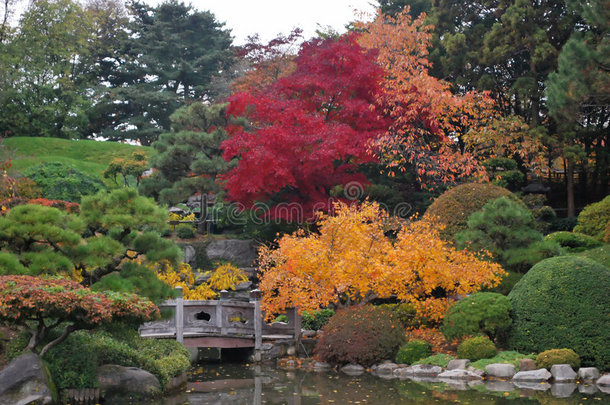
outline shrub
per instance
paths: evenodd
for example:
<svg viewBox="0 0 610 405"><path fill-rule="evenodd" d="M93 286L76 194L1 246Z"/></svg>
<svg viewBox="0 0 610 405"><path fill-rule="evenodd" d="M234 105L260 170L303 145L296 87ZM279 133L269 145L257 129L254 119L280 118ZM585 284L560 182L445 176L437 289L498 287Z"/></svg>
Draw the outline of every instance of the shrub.
<svg viewBox="0 0 610 405"><path fill-rule="evenodd" d="M610 269L589 259L576 256L562 256L545 260L534 266L515 286L509 296L513 309L513 322L508 339L509 347L520 352L539 352L558 347L568 347L579 353L584 366L595 366L601 369L610 369L610 347L607 343L610 339L610 314L608 310L610 306Z"/></svg>
<svg viewBox="0 0 610 405"><path fill-rule="evenodd" d="M600 241L604 240L605 233L607 224L610 222L610 194L600 201L589 205L584 208L579 215L577 224L574 229L574 231L591 236Z"/></svg>
<svg viewBox="0 0 610 405"><path fill-rule="evenodd" d="M323 327L335 313L335 311L331 309L327 308L312 312L304 311L302 313L302 328L306 330L319 330L323 328Z"/></svg>
<svg viewBox="0 0 610 405"><path fill-rule="evenodd" d="M602 246L594 249L593 249L582 252L577 254L578 256L588 258L605 266L606 267L610 268L610 244L606 244Z"/></svg>
<svg viewBox="0 0 610 405"><path fill-rule="evenodd" d="M95 194L99 191L105 189L103 182L98 178L80 171L70 166L60 163L43 163L25 170L25 175L36 183L37 186L42 190L42 194L45 198L75 202L80 202L82 196Z"/></svg>
<svg viewBox="0 0 610 405"><path fill-rule="evenodd" d="M602 245L602 243L596 239L590 236L581 233L560 231L552 233L546 236L544 240L556 242L569 253L574 253L596 248Z"/></svg>
<svg viewBox="0 0 610 405"><path fill-rule="evenodd" d="M378 306L391 311L401 324L404 329L409 328L421 326L426 321L417 316L417 312L415 308L412 304L406 303L400 303L398 304L382 304Z"/></svg>
<svg viewBox="0 0 610 405"><path fill-rule="evenodd" d="M428 342L421 340L417 339L411 341L400 347L397 354L395 359L397 363L409 364L413 364L418 360L428 357L432 354L431 346Z"/></svg>
<svg viewBox="0 0 610 405"><path fill-rule="evenodd" d="M416 361L416 364L424 364L437 365L446 368L448 364L451 360L455 359L455 357L448 354L442 353L438 353L436 354Z"/></svg>
<svg viewBox="0 0 610 405"><path fill-rule="evenodd" d="M182 224L176 227L176 234L179 238L184 239L191 239L195 237L195 231L193 227L193 226L186 224Z"/></svg>
<svg viewBox="0 0 610 405"><path fill-rule="evenodd" d="M576 369L580 367L580 359L577 353L570 349L551 349L538 354L536 358L536 364L537 368L543 368L550 369L553 365L558 364L569 364L572 368Z"/></svg>
<svg viewBox="0 0 610 405"><path fill-rule="evenodd" d="M457 352L458 358L464 359L468 359L472 361L494 357L497 353L497 349L493 342L486 337L478 336L464 340L458 347Z"/></svg>
<svg viewBox="0 0 610 405"><path fill-rule="evenodd" d="M510 271L507 271L507 274L503 277L498 286L484 290L490 292L495 292L504 295L508 295L513 288L516 284L523 276L523 274Z"/></svg>
<svg viewBox="0 0 610 405"><path fill-rule="evenodd" d="M394 317L392 313L384 309L369 305L361 307L354 307L338 311L323 328L323 335L319 338L314 351L321 360L335 364L356 363L365 366L369 366L382 360L394 358L398 349L405 339L403 331L399 323Z"/></svg>
<svg viewBox="0 0 610 405"><path fill-rule="evenodd" d="M473 252L485 250L491 253L494 259L507 269L512 271L525 272L535 263L545 258L560 254L560 248L558 244L551 242L544 242L542 234L536 229L536 222L530 211L520 202L514 201L506 197L501 197L486 204L481 210L474 213L468 218L467 228L456 235L457 246L461 248L467 248Z"/></svg>
<svg viewBox="0 0 610 405"><path fill-rule="evenodd" d="M551 223L550 231L554 232L557 231L564 231L569 232L573 231L574 227L575 227L577 222L577 218L573 217L568 217L564 218L558 218Z"/></svg>
<svg viewBox="0 0 610 405"><path fill-rule="evenodd" d="M435 353L441 352L446 353L455 353L457 345L452 342L448 342L442 332L438 328L422 327L421 328L408 330L404 333L407 341L418 339L423 340L431 344L432 350Z"/></svg>
<svg viewBox="0 0 610 405"><path fill-rule="evenodd" d="M498 337L502 338L507 331L512 321L510 317L511 306L510 301L507 297L497 293L487 292L480 292L463 299L454 304L448 311L445 316L441 330L447 339L451 340L471 335L485 334L492 340L497 341Z"/></svg>
<svg viewBox="0 0 610 405"><path fill-rule="evenodd" d="M472 183L458 186L451 189L440 195L427 209L424 216L432 216L437 217L440 223L445 225L445 229L441 232L441 236L447 240L453 240L455 235L466 228L468 219L471 214L481 209L485 204L502 196L510 196L514 199L517 199L509 190L492 184L486 184Z"/></svg>
<svg viewBox="0 0 610 405"><path fill-rule="evenodd" d="M520 360L528 358L533 359L536 357L533 355L525 355L515 351L503 351L498 353L493 358L481 359L470 364L473 367L477 369L484 370L487 365L492 364L498 363L507 364L513 364L518 371L519 369Z"/></svg>

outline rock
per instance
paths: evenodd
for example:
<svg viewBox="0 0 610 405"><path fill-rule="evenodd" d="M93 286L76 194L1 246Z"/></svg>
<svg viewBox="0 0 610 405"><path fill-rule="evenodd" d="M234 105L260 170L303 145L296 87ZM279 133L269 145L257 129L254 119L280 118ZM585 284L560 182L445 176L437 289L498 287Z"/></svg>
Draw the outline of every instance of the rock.
<svg viewBox="0 0 610 405"><path fill-rule="evenodd" d="M513 383L517 388L538 391L547 391L551 386L549 383L545 382L522 381L520 380L513 380Z"/></svg>
<svg viewBox="0 0 610 405"><path fill-rule="evenodd" d="M17 357L3 369L0 372L0 405L29 404L49 404L53 403L53 393L51 389L50 377L47 370L39 356L33 353L26 353Z"/></svg>
<svg viewBox="0 0 610 405"><path fill-rule="evenodd" d="M555 382L559 383L564 382L571 382L576 381L577 375L569 364L556 364L551 366L551 373Z"/></svg>
<svg viewBox="0 0 610 405"><path fill-rule="evenodd" d="M315 337L317 332L313 330L302 330L301 333L302 337L310 338Z"/></svg>
<svg viewBox="0 0 610 405"><path fill-rule="evenodd" d="M516 373L515 366L511 364L493 363L495 364L490 364L485 367L486 374L490 377L499 378L509 379L513 377Z"/></svg>
<svg viewBox="0 0 610 405"><path fill-rule="evenodd" d="M415 376L410 377L410 380L420 383L433 383L435 384L441 382L443 381L441 380L435 376L417 376L413 375Z"/></svg>
<svg viewBox="0 0 610 405"><path fill-rule="evenodd" d="M592 381L596 380L600 377L600 373L598 369L594 367L581 367L578 371L578 378L583 381Z"/></svg>
<svg viewBox="0 0 610 405"><path fill-rule="evenodd" d="M160 384L157 378L152 374L147 371L134 367L125 367L117 365L108 364L98 367L97 373L100 391L112 396L133 395L133 394L151 396L158 394L161 390Z"/></svg>
<svg viewBox="0 0 610 405"><path fill-rule="evenodd" d="M183 248L184 255L183 262L189 264L193 264L196 254L196 252L192 245L184 245Z"/></svg>
<svg viewBox="0 0 610 405"><path fill-rule="evenodd" d="M252 286L252 282L250 281L246 281L240 283L235 286L235 291L250 291Z"/></svg>
<svg viewBox="0 0 610 405"><path fill-rule="evenodd" d="M327 371L331 368L329 364L324 362L317 362L317 361L313 363L313 370L317 372Z"/></svg>
<svg viewBox="0 0 610 405"><path fill-rule="evenodd" d="M378 375L393 375L394 370L398 369L398 365L390 362L391 363L384 363L377 366L374 372Z"/></svg>
<svg viewBox="0 0 610 405"><path fill-rule="evenodd" d="M555 383L551 385L551 392L553 396L560 398L566 398L570 396L578 386L574 383Z"/></svg>
<svg viewBox="0 0 610 405"><path fill-rule="evenodd" d="M470 363L470 360L466 359L452 359L454 360L450 360L446 368L446 370L455 370L459 369L462 370L466 370Z"/></svg>
<svg viewBox="0 0 610 405"><path fill-rule="evenodd" d="M481 376L476 373L467 370L461 369L455 369L451 370L447 370L439 374L437 378L448 379L468 380L473 379L481 379Z"/></svg>
<svg viewBox="0 0 610 405"><path fill-rule="evenodd" d="M211 275L211 272L202 272L204 273L198 272L194 272L194 285L198 286L198 285L202 284L210 279Z"/></svg>
<svg viewBox="0 0 610 405"><path fill-rule="evenodd" d="M189 352L189 356L190 362L192 365L197 363L199 360L199 348L195 347L186 347L187 351Z"/></svg>
<svg viewBox="0 0 610 405"><path fill-rule="evenodd" d="M469 368L468 366L468 371L477 375L482 378L485 374L485 371L480 369L477 369L471 366Z"/></svg>
<svg viewBox="0 0 610 405"><path fill-rule="evenodd" d="M599 390L600 391L605 394L610 394L610 386L604 385L598 385L597 387Z"/></svg>
<svg viewBox="0 0 610 405"><path fill-rule="evenodd" d="M413 376L413 368L411 367L399 367L393 371L393 375L400 379L405 379Z"/></svg>
<svg viewBox="0 0 610 405"><path fill-rule="evenodd" d="M363 374L365 370L364 367L358 364L347 364L341 368L341 371L346 374L352 376L359 375Z"/></svg>
<svg viewBox="0 0 610 405"><path fill-rule="evenodd" d="M604 374L604 375L600 377L597 381L597 385L600 386L610 386L610 374Z"/></svg>
<svg viewBox="0 0 610 405"><path fill-rule="evenodd" d="M188 379L187 375L185 372L181 374L170 379L170 381L166 384L164 393L181 390L187 383Z"/></svg>
<svg viewBox="0 0 610 405"><path fill-rule="evenodd" d="M436 376L442 372L443 371L441 367L440 366L424 364L417 364L412 366L414 376Z"/></svg>
<svg viewBox="0 0 610 405"><path fill-rule="evenodd" d="M213 261L216 260L225 260L230 262L239 267L247 267L252 266L257 257L257 253L254 241L248 240L227 239L213 241L207 246L206 251L208 258Z"/></svg>
<svg viewBox="0 0 610 405"><path fill-rule="evenodd" d="M490 391L499 392L503 392L512 391L516 388L515 387L511 382L507 381L504 381L495 380L491 381L487 381L484 386Z"/></svg>
<svg viewBox="0 0 610 405"><path fill-rule="evenodd" d="M296 348L293 346L289 346L286 351L286 354L289 356L295 356L296 352Z"/></svg>
<svg viewBox="0 0 610 405"><path fill-rule="evenodd" d="M592 384L579 384L578 387L579 392L583 394L587 394L589 395L594 394L598 392L596 385Z"/></svg>
<svg viewBox="0 0 610 405"><path fill-rule="evenodd" d="M532 359L527 358L525 359L521 359L519 365L519 370L522 371L529 371L536 370L536 365L534 360Z"/></svg>
<svg viewBox="0 0 610 405"><path fill-rule="evenodd" d="M513 381L517 381L540 382L545 382L549 380L552 376L548 370L542 368L537 370L525 371L521 371L517 373L513 376Z"/></svg>

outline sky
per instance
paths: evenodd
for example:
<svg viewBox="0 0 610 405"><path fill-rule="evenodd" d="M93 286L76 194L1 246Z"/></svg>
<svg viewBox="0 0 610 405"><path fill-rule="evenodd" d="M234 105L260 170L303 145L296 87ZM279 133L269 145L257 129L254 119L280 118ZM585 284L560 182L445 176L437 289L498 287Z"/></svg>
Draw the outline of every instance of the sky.
<svg viewBox="0 0 610 405"><path fill-rule="evenodd" d="M231 29L235 44L239 45L245 43L247 36L258 33L262 41L266 42L276 37L279 33L286 34L290 33L293 28L302 28L306 39L312 37L319 25L323 27L329 26L340 33L345 32L345 25L355 19L354 9L374 14L376 2L372 0L232 0L191 0L190 4L197 9L202 11L207 10L212 12L220 22L225 22L225 27ZM156 5L162 2L161 0L144 0L151 5ZM185 0L185 4L190 2Z"/></svg>

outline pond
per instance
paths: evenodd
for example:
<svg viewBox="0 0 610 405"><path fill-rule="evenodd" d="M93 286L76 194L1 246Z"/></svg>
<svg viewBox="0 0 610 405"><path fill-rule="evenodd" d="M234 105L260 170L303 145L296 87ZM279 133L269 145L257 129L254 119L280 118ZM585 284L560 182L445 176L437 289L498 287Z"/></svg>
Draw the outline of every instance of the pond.
<svg viewBox="0 0 610 405"><path fill-rule="evenodd" d="M272 366L256 366L247 364L217 363L199 365L191 370L186 392L156 402L156 405L209 404L221 405L286 404L378 404L382 405L401 404L523 404L606 404L610 403L610 395L600 392L594 385L566 384L549 386L540 384L537 388L547 390L520 389L507 382L496 381L477 385L461 383L450 384L439 382L390 379L386 380L367 373L357 376L350 376L334 371L319 373L300 370L285 370Z"/></svg>

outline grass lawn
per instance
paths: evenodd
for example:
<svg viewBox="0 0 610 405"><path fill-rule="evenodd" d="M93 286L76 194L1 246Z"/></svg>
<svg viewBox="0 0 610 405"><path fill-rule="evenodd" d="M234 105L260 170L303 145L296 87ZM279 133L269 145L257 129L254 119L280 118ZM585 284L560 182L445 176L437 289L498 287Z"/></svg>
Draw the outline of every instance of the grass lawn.
<svg viewBox="0 0 610 405"><path fill-rule="evenodd" d="M45 162L57 162L67 164L84 172L97 175L101 178L103 172L111 161L115 158L127 158L135 151L140 150L145 151L149 157L154 152L153 148L123 144L116 142L108 142L88 140L69 140L57 138L25 137L12 137L3 139L3 145L11 151L12 167L14 171L20 172L32 166Z"/></svg>

